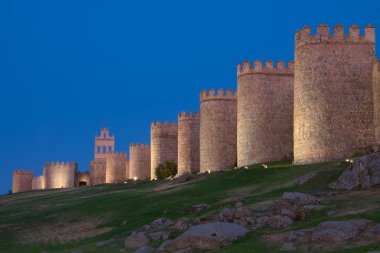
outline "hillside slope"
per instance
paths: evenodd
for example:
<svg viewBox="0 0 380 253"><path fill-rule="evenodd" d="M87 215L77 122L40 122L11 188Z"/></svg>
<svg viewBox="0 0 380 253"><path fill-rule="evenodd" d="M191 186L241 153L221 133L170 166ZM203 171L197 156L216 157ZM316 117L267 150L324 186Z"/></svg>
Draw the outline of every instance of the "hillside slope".
<svg viewBox="0 0 380 253"><path fill-rule="evenodd" d="M52 190L22 193L5 196L0 196L0 252L71 252L78 250L85 252L135 252L124 250L124 241L128 233L160 217L166 217L173 220L183 217L193 219L202 216L209 220L226 207L232 207L238 200L254 210L264 209L269 206L285 192L295 191L320 196L327 209L313 213L310 220L295 223L291 226L284 229L263 228L253 231L235 243L215 252L280 252L281 244L277 245L275 241L269 242L265 238L276 233L315 226L323 221L332 220L326 215L328 211L335 214L334 220L343 220L353 218L365 218L380 223L380 189L349 192L342 194L328 194L327 185L338 177L349 165L339 162L302 166L293 166L289 163L270 163L266 169L260 166L252 166L247 169L236 169L218 173L202 175L191 181L180 184L170 180L147 182L130 182L120 185L105 185L58 190ZM363 252L380 249L379 245L374 242L367 245L351 242L346 247L336 252ZM316 172L316 176L303 185L297 184L295 180L311 172ZM192 212L192 206L201 203L208 203L211 208L198 212ZM113 238L112 244L98 248L97 243ZM151 246L158 247L160 243L156 242ZM325 252L335 252L331 249ZM172 233L171 237L178 236Z"/></svg>

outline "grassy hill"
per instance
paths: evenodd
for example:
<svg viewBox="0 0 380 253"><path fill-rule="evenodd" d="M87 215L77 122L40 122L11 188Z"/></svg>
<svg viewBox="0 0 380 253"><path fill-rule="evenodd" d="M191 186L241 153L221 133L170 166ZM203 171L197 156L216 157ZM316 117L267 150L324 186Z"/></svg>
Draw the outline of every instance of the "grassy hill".
<svg viewBox="0 0 380 253"><path fill-rule="evenodd" d="M211 217L225 207L231 207L238 201L242 201L253 209L269 206L273 200L279 199L284 191L297 191L315 195L321 192L328 192L327 185L338 177L348 165L337 162L303 166L293 166L289 163L270 163L267 169L260 166L252 166L247 169L239 169L205 175L180 185L170 180L148 182L140 181L119 185L104 185L58 190L48 190L0 196L0 252L70 252L80 249L84 252L121 252L126 234L160 217L165 217L175 220L181 217L195 218L200 216ZM313 213L312 219L306 222L298 222L282 231L312 227L323 221L333 219L325 214L329 211L337 211L334 220L362 217L380 222L380 188L338 195L330 194L321 199L328 206L327 210ZM217 251L222 253L239 252L279 252L279 246L262 239L264 235L277 232L278 229L263 228L252 232L234 244ZM380 248L377 244L361 246L352 243L338 252L366 252ZM313 171L317 173L315 177L303 185L294 184L294 180ZM199 213L191 212L191 206L201 203L210 204L210 208ZM113 244L102 248L97 247L97 243L114 237Z"/></svg>

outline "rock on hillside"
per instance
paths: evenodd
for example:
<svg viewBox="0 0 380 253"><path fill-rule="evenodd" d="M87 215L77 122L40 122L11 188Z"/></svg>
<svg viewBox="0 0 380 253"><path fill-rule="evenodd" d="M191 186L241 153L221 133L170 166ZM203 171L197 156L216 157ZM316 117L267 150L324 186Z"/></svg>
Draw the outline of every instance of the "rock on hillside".
<svg viewBox="0 0 380 253"><path fill-rule="evenodd" d="M159 252L177 252L183 250L190 250L193 248L204 250L209 250L218 248L229 244L233 241L245 235L249 230L239 225L231 223L219 222L213 222L194 226L175 239L170 241L165 242L160 246Z"/></svg>
<svg viewBox="0 0 380 253"><path fill-rule="evenodd" d="M340 176L338 180L330 184L329 188L336 190L342 190L365 189L370 188L376 185L380 185L380 152L377 152L363 156L357 159L353 164L350 170L345 172Z"/></svg>

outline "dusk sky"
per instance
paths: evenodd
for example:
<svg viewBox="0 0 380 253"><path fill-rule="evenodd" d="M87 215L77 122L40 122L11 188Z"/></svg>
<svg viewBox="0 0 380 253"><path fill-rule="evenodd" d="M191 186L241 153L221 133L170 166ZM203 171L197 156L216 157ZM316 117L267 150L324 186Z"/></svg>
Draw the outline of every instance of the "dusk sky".
<svg viewBox="0 0 380 253"><path fill-rule="evenodd" d="M98 1L92 0L32 1L2 0L0 4L0 110L1 119L0 172L0 194L6 194L12 185L12 173L14 169L34 169L36 175L41 175L43 164L50 161L77 161L81 171L89 170L89 163L93 156L93 142L101 127L107 126L116 138L116 151L128 151L130 143L150 141L150 122L160 120L176 120L179 111L199 111L199 91L212 88L236 88L236 65L245 60L293 60L294 32L306 24L311 26L314 34L317 24L326 23L331 27L339 23L344 25L346 32L351 24L358 24L362 29L371 22L380 34L380 1L248 1L200 0L184 1L174 0Z"/></svg>

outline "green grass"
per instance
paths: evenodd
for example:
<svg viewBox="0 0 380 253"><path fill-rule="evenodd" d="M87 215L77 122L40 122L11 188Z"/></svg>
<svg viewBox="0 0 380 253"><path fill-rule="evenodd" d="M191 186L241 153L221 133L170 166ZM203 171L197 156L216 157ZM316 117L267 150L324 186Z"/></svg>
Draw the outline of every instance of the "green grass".
<svg viewBox="0 0 380 253"><path fill-rule="evenodd" d="M209 174L183 185L178 185L169 180L148 182L131 182L121 185L103 185L92 187L77 188L66 190L54 190L23 193L5 196L0 196L0 252L70 252L76 249L83 249L87 252L120 252L126 235L141 226L163 216L175 220L181 217L195 218L201 215L210 215L219 211L223 208L233 206L235 202L240 200L250 205L259 205L264 202L279 198L284 191L299 191L313 194L324 191L328 191L327 185L338 177L347 165L336 162L303 166L294 166L286 162L269 163L266 169L257 166L252 166L247 169L230 170L225 172ZM94 220L98 220L97 228L110 228L110 231L100 235L63 244L53 241L47 244L37 243L23 243L25 231L32 231L48 224L55 224L62 221L67 225ZM260 237L266 233L276 232L276 230L264 229L250 233L232 245L219 250L216 252L280 252L277 246L273 248L260 241ZM346 217L363 217L380 222L380 200L371 200L375 208L356 215L350 214ZM311 221L295 223L289 230L311 227L327 219L325 213L315 213ZM329 209L339 210L356 201L360 201L366 205L366 200L359 195L348 201L343 198L329 203ZM286 183L312 171L317 172L317 176L304 185L290 185ZM191 206L202 203L207 203L211 205L210 209L196 214L191 212ZM97 248L95 243L115 237L115 244L104 248ZM376 246L364 246L362 250L375 249ZM362 252L349 249L339 252ZM126 225L121 225L124 220L128 221Z"/></svg>

